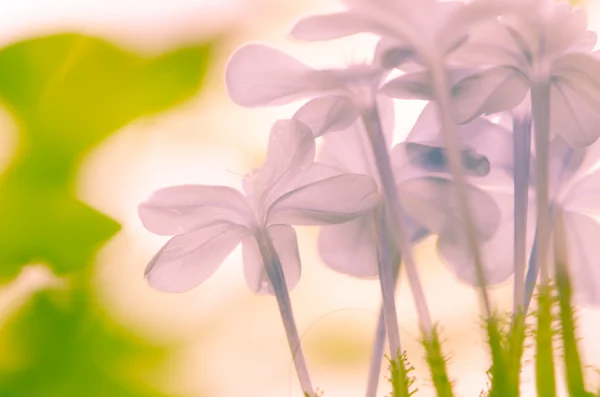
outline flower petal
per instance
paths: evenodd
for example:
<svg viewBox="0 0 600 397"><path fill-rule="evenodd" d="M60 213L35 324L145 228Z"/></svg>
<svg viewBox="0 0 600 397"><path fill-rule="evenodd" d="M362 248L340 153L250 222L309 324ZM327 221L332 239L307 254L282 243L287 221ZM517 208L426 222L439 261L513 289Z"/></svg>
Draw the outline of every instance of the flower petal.
<svg viewBox="0 0 600 397"><path fill-rule="evenodd" d="M586 306L600 307L600 266L598 266L597 260L600 254L600 246L598 243L598 237L600 234L600 226L597 221L590 217L582 214L566 211L565 214L565 223L568 245L569 270L571 281L573 287L574 299L576 303Z"/></svg>
<svg viewBox="0 0 600 397"><path fill-rule="evenodd" d="M143 224L146 229L158 235L180 235L197 228L203 227L226 220L232 223L247 224L250 216L250 209L244 196L238 191L232 188L223 186L184 185L164 188L153 193L147 201L139 205L138 213Z"/></svg>
<svg viewBox="0 0 600 397"><path fill-rule="evenodd" d="M287 225L273 225L268 228L268 232L282 265L287 286L290 291L298 284L301 273L300 259L295 230L291 227ZM272 288L264 267L264 263L259 246L255 237L252 235L245 238L242 242L242 250L244 269L244 274L246 281L252 292L263 295L274 295Z"/></svg>
<svg viewBox="0 0 600 397"><path fill-rule="evenodd" d="M302 122L310 128L315 138L320 136L327 132L343 130L349 127L358 117L358 112L351 99L347 97L330 95L313 99L300 108L293 117Z"/></svg>
<svg viewBox="0 0 600 397"><path fill-rule="evenodd" d="M288 120L280 120L275 123L270 134L266 157L263 167L257 172L254 178L253 192L256 198L261 201L262 205L267 207L278 197L292 189L296 188L302 179L302 174L313 161L315 154L315 144L313 135L307 126L298 120L292 119Z"/></svg>
<svg viewBox="0 0 600 397"><path fill-rule="evenodd" d="M463 233L464 227L463 220L457 198L456 186L451 180L440 177L420 177L402 181L398 186L400 199L405 210L413 218L433 233L439 235L440 239L449 238ZM494 199L487 193L472 185L467 185L467 193L473 217L477 220L477 231L482 241L490 239L496 231L500 223L501 211Z"/></svg>
<svg viewBox="0 0 600 397"><path fill-rule="evenodd" d="M378 175L372 149L365 130L363 120L358 120L348 128L342 131L331 132L324 135L325 144L322 148L319 157L320 161L352 173L368 175L375 177ZM394 123L395 113L394 102L389 98L381 95L377 97L379 116L387 146L391 148L394 138Z"/></svg>
<svg viewBox="0 0 600 397"><path fill-rule="evenodd" d="M371 177L353 174L343 174L306 185L283 195L273 203L269 211L268 224L315 225L320 225L342 223L349 221L373 209L377 204L379 199L376 186Z"/></svg>
<svg viewBox="0 0 600 397"><path fill-rule="evenodd" d="M176 236L169 240L150 262L146 268L145 275L150 286L155 289L165 292L185 292L199 285L211 276L231 252L250 231L245 227L228 223L222 223L195 230L188 233Z"/></svg>
<svg viewBox="0 0 600 397"><path fill-rule="evenodd" d="M401 99L434 100L433 86L431 85L430 74L428 71L422 71L420 72L408 73L393 79L386 83L381 89L381 93L385 94L392 98Z"/></svg>
<svg viewBox="0 0 600 397"><path fill-rule="evenodd" d="M483 66L488 67L500 65L518 67L527 62L526 56L521 47L515 42L515 36L512 35L509 27L497 20L491 20L474 27L469 33L469 39L467 43L452 54L450 59L460 63L477 66Z"/></svg>
<svg viewBox="0 0 600 397"><path fill-rule="evenodd" d="M501 223L491 239L480 244L486 280L489 285L494 285L504 282L514 273L513 263L514 239L514 222L513 197L511 192L503 193L498 192L493 195L496 202L501 208L502 214ZM438 251L445 262L459 279L473 286L478 285L476 269L464 233L459 233L455 235L446 235L438 240ZM529 252L533 244L534 236L533 230L534 223L534 211L528 211L529 218L526 248Z"/></svg>
<svg viewBox="0 0 600 397"><path fill-rule="evenodd" d="M529 90L529 83L526 77L517 69L502 66L489 69L477 74L467 77L456 84L452 88L455 117L458 123L465 123L482 114L490 114L514 108L524 100Z"/></svg>
<svg viewBox="0 0 600 397"><path fill-rule="evenodd" d="M456 126L456 134L462 147L463 166L469 176L486 176L492 168L500 168L508 171L512 169L513 157L512 134L499 125L495 124L484 118L477 118L468 123ZM445 150L445 144L438 119L435 103L430 103L424 109L408 136L404 145L408 161L424 170L435 172L449 172ZM400 147L394 156L402 156ZM395 160L400 168L403 164ZM397 167L397 173L402 171Z"/></svg>
<svg viewBox="0 0 600 397"><path fill-rule="evenodd" d="M246 107L254 107L286 104L309 95L314 91L319 89L318 74L314 70L290 56L276 49L261 44L248 44L237 50L230 59L226 68L225 76L228 95L236 104Z"/></svg>
<svg viewBox="0 0 600 397"><path fill-rule="evenodd" d="M336 271L355 277L374 277L378 275L377 239L375 227L373 223L373 217L370 213L349 222L337 225L329 225L321 227L318 239L318 247L321 258L327 266Z"/></svg>
<svg viewBox="0 0 600 397"><path fill-rule="evenodd" d="M300 20L292 29L290 36L295 39L306 41L319 41L330 40L365 32L378 31L379 27L372 19L365 16L361 13L351 12L345 12L311 16Z"/></svg>
<svg viewBox="0 0 600 397"><path fill-rule="evenodd" d="M555 75L554 82L551 87L551 136L561 135L570 145L577 147L588 146L597 140L600 135L600 131L597 127L600 122L600 73L594 70L589 70L590 66L600 67L600 61L595 60L591 57L586 56L578 59L586 61L570 70L562 69ZM584 64L591 60L592 65Z"/></svg>

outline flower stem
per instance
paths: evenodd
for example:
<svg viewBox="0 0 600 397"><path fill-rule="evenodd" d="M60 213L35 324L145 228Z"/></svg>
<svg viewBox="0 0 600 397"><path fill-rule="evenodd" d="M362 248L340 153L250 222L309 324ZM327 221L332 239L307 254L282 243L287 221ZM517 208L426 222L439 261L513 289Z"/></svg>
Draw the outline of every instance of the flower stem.
<svg viewBox="0 0 600 397"><path fill-rule="evenodd" d="M377 324L375 338L371 355L366 393L365 394L366 397L376 397L378 386L381 369L381 363L383 355L386 333L384 313L383 307L381 308Z"/></svg>
<svg viewBox="0 0 600 397"><path fill-rule="evenodd" d="M271 239L266 230L259 230L256 236L264 263L266 273L273 289L278 305L296 370L304 394L310 397L315 396L312 384L307 367L299 335L294 318L288 289L285 281L285 277L281 263Z"/></svg>
<svg viewBox="0 0 600 397"><path fill-rule="evenodd" d="M575 335L576 323L575 315L572 303L572 286L569 278L568 265L568 249L563 214L557 211L555 219L554 234L554 245L555 261L556 283L560 312L560 325L563 349L564 365L565 377L568 389L571 396L586 396L581 357L578 347L576 333Z"/></svg>
<svg viewBox="0 0 600 397"><path fill-rule="evenodd" d="M542 285L547 285L549 280L548 260L547 262L550 231L549 216L549 176L548 172L549 152L549 147L550 87L548 82L542 82L533 86L531 92L531 102L535 132L536 156L536 183L537 227L536 239L537 245L536 266L540 271Z"/></svg>
<svg viewBox="0 0 600 397"><path fill-rule="evenodd" d="M445 68L441 65L430 69L433 76L435 90L439 117L442 128L442 134L447 151L447 155L450 168L456 186L461 218L463 219L466 238L475 264L476 275L482 297L482 301L484 308L486 317L491 318L492 314L491 301L487 289L487 283L484 270L483 262L473 216L469 204L459 144L456 135L456 126L450 112L450 97L446 79Z"/></svg>
<svg viewBox="0 0 600 397"><path fill-rule="evenodd" d="M515 111L513 114L513 147L515 163L514 172L514 256L514 268L515 272L514 281L513 313L517 313L521 311L525 304L525 273L527 258L527 225L528 203L529 182L531 150L531 119L528 113L524 115Z"/></svg>
<svg viewBox="0 0 600 397"><path fill-rule="evenodd" d="M406 264L407 277L415 303L421 329L426 337L430 337L433 330L431 318L414 258L412 252L412 248L409 236L404 226L404 212L397 191L396 182L392 168L387 146L384 137L376 104L375 103L360 113L372 148L384 196L384 207L387 211L391 219L390 226L391 235L397 239L399 247ZM394 288L394 277L391 263L384 271L386 288L391 290L392 295Z"/></svg>
<svg viewBox="0 0 600 397"><path fill-rule="evenodd" d="M380 310L371 357L369 369L369 374L366 392L366 397L375 397L377 392L382 360L383 356L386 333L384 313L384 309L382 306ZM397 285L400 272L400 267L401 259L398 255L397 265L394 268L394 280L395 286Z"/></svg>

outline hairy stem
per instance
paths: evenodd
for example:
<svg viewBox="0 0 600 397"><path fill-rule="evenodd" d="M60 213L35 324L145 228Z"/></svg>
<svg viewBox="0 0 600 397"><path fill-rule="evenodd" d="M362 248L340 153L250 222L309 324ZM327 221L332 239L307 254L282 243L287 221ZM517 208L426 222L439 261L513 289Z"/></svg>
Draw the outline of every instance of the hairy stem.
<svg viewBox="0 0 600 397"><path fill-rule="evenodd" d="M576 325L575 315L572 303L572 289L568 272L568 251L564 221L562 213L558 212L556 215L554 231L554 246L555 260L556 282L560 312L560 323L561 335L564 352L564 364L565 376L569 392L571 396L586 396L581 357L577 343L577 338L575 333Z"/></svg>
<svg viewBox="0 0 600 397"><path fill-rule="evenodd" d="M315 396L314 390L312 384L306 363L297 327L295 322L290 299L281 262L274 247L271 239L266 230L260 230L256 235L266 272L276 297L289 345L292 355L294 364L302 389L305 395L311 397Z"/></svg>

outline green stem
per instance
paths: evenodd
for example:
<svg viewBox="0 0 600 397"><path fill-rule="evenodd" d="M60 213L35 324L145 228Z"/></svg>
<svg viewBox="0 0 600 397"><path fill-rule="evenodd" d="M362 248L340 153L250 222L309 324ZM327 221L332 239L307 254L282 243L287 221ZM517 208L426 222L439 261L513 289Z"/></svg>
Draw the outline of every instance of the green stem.
<svg viewBox="0 0 600 397"><path fill-rule="evenodd" d="M586 395L582 366L581 357L579 353L575 332L576 326L574 311L572 304L572 289L568 273L568 250L564 227L564 221L561 213L557 211L554 228L555 232L554 238L556 282L560 312L561 336L563 344L564 354L564 366L567 385L570 395L577 397Z"/></svg>
<svg viewBox="0 0 600 397"><path fill-rule="evenodd" d="M549 216L549 181L548 166L549 162L550 96L550 85L547 81L533 85L531 92L531 102L535 132L536 154L536 180L537 230L536 239L537 247L536 266L540 273L542 285L548 284L549 279L548 262L548 251L550 231Z"/></svg>

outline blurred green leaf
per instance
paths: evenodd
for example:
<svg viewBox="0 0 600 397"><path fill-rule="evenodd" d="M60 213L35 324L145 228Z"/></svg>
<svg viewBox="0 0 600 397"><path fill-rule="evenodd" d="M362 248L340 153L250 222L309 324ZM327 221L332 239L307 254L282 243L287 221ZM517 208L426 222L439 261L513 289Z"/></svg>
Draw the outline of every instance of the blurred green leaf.
<svg viewBox="0 0 600 397"><path fill-rule="evenodd" d="M97 248L120 228L117 223L76 199L74 183L79 164L87 152L118 129L142 116L163 111L193 96L199 89L206 69L210 46L206 45L191 46L151 59L131 53L99 39L75 34L64 34L25 41L0 50L0 100L12 112L20 127L19 145L16 157L0 180L0 278L14 277L24 264L39 262L48 263L58 275L74 271L89 264Z"/></svg>
<svg viewBox="0 0 600 397"><path fill-rule="evenodd" d="M0 362L0 397L161 397L165 395L152 390L143 380L157 365L164 355L162 350L151 346L111 324L93 304L88 295L80 290L47 290L37 294L3 326L0 335L0 348L2 355Z"/></svg>

